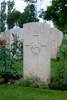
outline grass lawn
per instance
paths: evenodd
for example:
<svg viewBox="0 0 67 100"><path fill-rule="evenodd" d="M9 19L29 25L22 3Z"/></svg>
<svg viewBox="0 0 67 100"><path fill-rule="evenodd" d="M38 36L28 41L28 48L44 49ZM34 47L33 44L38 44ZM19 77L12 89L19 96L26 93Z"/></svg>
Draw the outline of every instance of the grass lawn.
<svg viewBox="0 0 67 100"><path fill-rule="evenodd" d="M1 84L0 89L0 100L67 100L67 92L61 91L48 90L44 90L31 88L25 88L17 86L18 87L14 86L2 86Z"/></svg>
<svg viewBox="0 0 67 100"><path fill-rule="evenodd" d="M63 91L49 90L38 89L32 88L27 88L20 86L12 86L4 85L0 85L0 100L67 100L67 91ZM61 64L61 62L57 62L56 60L51 60L51 74L54 75L55 75L55 73L58 68ZM19 69L18 71L18 74L22 74L22 70L21 69L23 69L22 66L22 60L17 62L12 66L16 67L20 67L20 71Z"/></svg>

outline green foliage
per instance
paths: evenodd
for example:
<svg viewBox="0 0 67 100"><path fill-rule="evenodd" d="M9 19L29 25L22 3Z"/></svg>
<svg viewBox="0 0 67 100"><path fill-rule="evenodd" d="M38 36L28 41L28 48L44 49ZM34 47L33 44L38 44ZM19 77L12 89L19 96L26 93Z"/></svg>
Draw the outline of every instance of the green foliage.
<svg viewBox="0 0 67 100"><path fill-rule="evenodd" d="M7 3L5 0L3 0L1 3L0 16L0 32L4 32L6 28L5 26L6 26L7 23L8 25L8 29L9 28L11 27L11 29L13 25L14 26L13 22L12 24L13 19L13 15L12 17L11 15L12 19L10 17L10 21L7 22L7 15L8 17L10 13L11 14L14 9L13 9L15 2L14 4L14 0L12 1L9 0ZM17 19L16 16L15 18ZM7 13L8 11L8 15ZM6 13L6 11L7 11L7 12ZM17 14L17 16L18 16L18 15ZM8 23L9 23L10 24L8 24Z"/></svg>
<svg viewBox="0 0 67 100"><path fill-rule="evenodd" d="M0 45L0 75L1 75L7 80L12 77L16 77L16 75L22 75L23 69L23 65L22 61L23 55L22 57L23 53L23 43L21 42L18 43L17 39L16 41L14 41L13 45L12 43L12 47L11 51L8 47L8 45L4 44L7 42L3 41L3 43L1 40ZM16 58L15 56L16 54Z"/></svg>
<svg viewBox="0 0 67 100"><path fill-rule="evenodd" d="M50 88L53 89L57 89L60 90L58 89L63 90L67 90L67 69L66 62L67 60L63 62L63 60L62 60L59 66L58 66L54 76L52 76L52 80L50 84L49 85Z"/></svg>
<svg viewBox="0 0 67 100"><path fill-rule="evenodd" d="M0 32L4 32L5 30L5 25L6 15L5 10L6 12L6 2L4 0L2 3L1 1L1 5L0 14Z"/></svg>
<svg viewBox="0 0 67 100"><path fill-rule="evenodd" d="M18 48L18 40L15 40L11 46L12 47L11 50L13 56L17 54L16 53Z"/></svg>
<svg viewBox="0 0 67 100"><path fill-rule="evenodd" d="M7 19L8 29L10 29L14 27L16 25L17 26L18 25L18 21L21 14L19 11L13 10L7 17Z"/></svg>
<svg viewBox="0 0 67 100"><path fill-rule="evenodd" d="M7 3L8 9L8 16L14 9L13 8L15 4L14 0L12 1L9 0Z"/></svg>
<svg viewBox="0 0 67 100"><path fill-rule="evenodd" d="M2 75L5 78L6 81L8 81L9 78L11 78L11 77L16 77L16 75L21 75L22 74L22 63L21 60L20 61L19 60L18 61L13 57L12 52L10 49L8 49L4 41L2 45L0 44L0 75ZM0 42L1 43L1 42Z"/></svg>
<svg viewBox="0 0 67 100"><path fill-rule="evenodd" d="M10 75L10 71L11 69L12 63L14 63L14 61L13 57L12 57L9 49L7 48L6 47L5 42L2 42L5 44L1 45L0 46L0 66L2 69L1 71L0 69L0 74L6 74L8 72Z"/></svg>
<svg viewBox="0 0 67 100"><path fill-rule="evenodd" d="M52 66L51 64L52 68L52 81L49 85L50 88L55 89L67 90L67 38L64 38L60 47L57 57L61 58L60 59L59 62L55 61L52 61ZM53 62L54 62L54 63L53 64ZM55 70L55 68L56 68L56 69Z"/></svg>
<svg viewBox="0 0 67 100"><path fill-rule="evenodd" d="M18 59L23 59L23 42L19 41L18 46L18 51L16 53L16 57L17 55Z"/></svg>
<svg viewBox="0 0 67 100"><path fill-rule="evenodd" d="M18 22L20 27L22 28L23 26L23 24L31 22L35 22L39 21L37 17L37 12L34 5L32 4L28 4L28 5L24 10L24 11L21 15Z"/></svg>
<svg viewBox="0 0 67 100"><path fill-rule="evenodd" d="M36 0L24 0L25 2L36 3L38 1Z"/></svg>
<svg viewBox="0 0 67 100"><path fill-rule="evenodd" d="M67 40L66 36L63 40L58 53L57 56L57 57L62 58L63 56L64 60L67 58Z"/></svg>
<svg viewBox="0 0 67 100"><path fill-rule="evenodd" d="M48 85L44 83L46 82L41 81L38 77L37 77L31 77L33 78L28 78L24 80L25 79L18 80L20 81L17 81L16 85L24 86L25 87L29 87L40 88L44 89L48 88Z"/></svg>
<svg viewBox="0 0 67 100"><path fill-rule="evenodd" d="M11 51L14 58L15 55L18 59L22 59L23 57L23 42L19 41L18 40L16 34L14 37L13 35L14 41L11 46Z"/></svg>
<svg viewBox="0 0 67 100"><path fill-rule="evenodd" d="M0 32L1 32L5 31L6 27L5 27L7 24L8 28L9 29L10 29L14 27L14 26L18 26L22 28L23 26L23 24L31 22L36 22L40 20L37 18L37 13L36 8L34 4L29 2L26 8L25 8L23 13L22 14L18 11L14 9L15 2L13 1L15 0L10 1L10 0L7 2L4 1L1 3L2 7L1 5L0 18ZM7 14L6 12L7 10Z"/></svg>
<svg viewBox="0 0 67 100"><path fill-rule="evenodd" d="M62 31L63 31L64 34L67 33L67 0L52 0L52 5L47 8L47 11L43 11L40 16L44 19L47 20L52 20L55 26Z"/></svg>
<svg viewBox="0 0 67 100"><path fill-rule="evenodd" d="M12 74L13 73L16 75L22 75L23 73L23 60L21 59L16 60L12 65L12 69L13 68L16 70L12 70Z"/></svg>

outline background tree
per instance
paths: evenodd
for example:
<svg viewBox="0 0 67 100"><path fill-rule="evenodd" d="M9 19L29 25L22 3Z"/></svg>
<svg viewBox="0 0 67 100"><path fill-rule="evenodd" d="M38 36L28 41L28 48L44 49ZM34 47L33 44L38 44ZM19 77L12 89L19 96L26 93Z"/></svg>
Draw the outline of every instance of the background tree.
<svg viewBox="0 0 67 100"><path fill-rule="evenodd" d="M47 11L43 11L40 16L41 17L46 20L52 20L55 26L65 34L66 32L67 34L67 0L52 0L52 5L47 8Z"/></svg>
<svg viewBox="0 0 67 100"><path fill-rule="evenodd" d="M7 12L7 19L6 24L7 22L8 29L13 28L14 24L14 23L10 21L13 20L14 22L14 19L12 11L14 10L14 6L15 4L14 0L10 1L10 0L7 2L7 9L8 7Z"/></svg>
<svg viewBox="0 0 67 100"><path fill-rule="evenodd" d="M37 17L37 10L35 6L35 2L31 2L30 0L26 0L24 1L29 2L27 6L22 14L18 11L17 12L14 8L15 3L14 0L10 1L10 0L8 2L4 2L6 1L4 0L1 4L0 18L0 32L6 31L5 30L6 28L10 29L14 27L14 26L18 26L18 23L20 27L23 27L23 24L26 23L39 21ZM7 10L7 14L5 11ZM8 25L7 26L7 27L4 26ZM38 0L34 0L36 1ZM6 8L7 5L7 9Z"/></svg>
<svg viewBox="0 0 67 100"><path fill-rule="evenodd" d="M5 0L2 2L1 3L0 17L0 32L4 32L5 31L5 27L6 15L5 10L6 12L6 4Z"/></svg>
<svg viewBox="0 0 67 100"><path fill-rule="evenodd" d="M36 0L24 0L25 2L36 3L38 1Z"/></svg>
<svg viewBox="0 0 67 100"><path fill-rule="evenodd" d="M6 28L6 25L7 25L7 18L11 12L12 12L14 9L13 9L15 3L14 3L14 0L13 1L10 1L10 0L7 2L4 0L1 2L1 10L0 10L0 32L4 32ZM7 13L6 13L7 10ZM6 7L7 6L7 8ZM8 9L7 8L8 8ZM18 15L17 15L18 16ZM13 24L12 25L13 25Z"/></svg>
<svg viewBox="0 0 67 100"><path fill-rule="evenodd" d="M18 21L20 27L22 28L24 23L35 22L39 21L37 17L37 12L34 4L28 4L26 8L25 8L23 13L21 15L19 19L19 23Z"/></svg>
<svg viewBox="0 0 67 100"><path fill-rule="evenodd" d="M13 10L7 17L7 19L8 29L10 29L14 27L14 26L18 26L18 21L21 14L19 11Z"/></svg>
<svg viewBox="0 0 67 100"><path fill-rule="evenodd" d="M8 9L8 16L13 10L15 9L13 9L15 4L14 0L12 1L9 0L7 3Z"/></svg>

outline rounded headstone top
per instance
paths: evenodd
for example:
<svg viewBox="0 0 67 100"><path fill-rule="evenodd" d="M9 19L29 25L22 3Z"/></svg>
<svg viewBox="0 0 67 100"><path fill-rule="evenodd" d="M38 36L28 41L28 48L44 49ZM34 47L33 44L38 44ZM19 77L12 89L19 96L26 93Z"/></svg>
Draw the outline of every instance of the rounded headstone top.
<svg viewBox="0 0 67 100"><path fill-rule="evenodd" d="M32 23L27 23L23 25L23 29L25 27L29 27L37 25L41 25L46 26L50 28L49 24L41 22L30 22Z"/></svg>

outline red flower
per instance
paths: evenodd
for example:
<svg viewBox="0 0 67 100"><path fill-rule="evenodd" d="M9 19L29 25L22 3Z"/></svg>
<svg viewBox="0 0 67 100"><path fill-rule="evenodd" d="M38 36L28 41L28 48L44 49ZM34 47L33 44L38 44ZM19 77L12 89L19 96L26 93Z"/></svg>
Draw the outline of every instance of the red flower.
<svg viewBox="0 0 67 100"><path fill-rule="evenodd" d="M3 45L3 43L4 42L0 41L0 45Z"/></svg>

